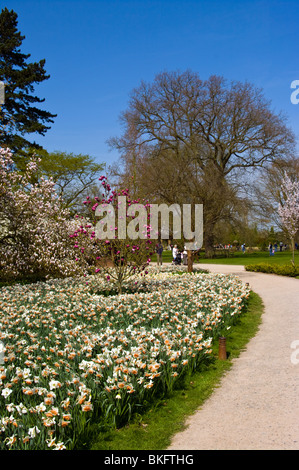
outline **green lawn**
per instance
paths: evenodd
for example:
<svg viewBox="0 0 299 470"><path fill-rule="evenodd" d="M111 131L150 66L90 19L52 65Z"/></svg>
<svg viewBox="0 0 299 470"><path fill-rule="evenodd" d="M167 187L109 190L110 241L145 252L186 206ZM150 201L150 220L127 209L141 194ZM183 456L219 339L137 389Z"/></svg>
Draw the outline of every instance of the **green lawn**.
<svg viewBox="0 0 299 470"><path fill-rule="evenodd" d="M273 255L275 256L270 256L269 252L265 252L259 251L250 253L248 252L244 254L242 252L238 251L228 257L226 257L219 255L212 259L205 258L203 253L200 254L200 257L195 259L195 263L201 263L238 265L242 265L262 263L267 263L283 265L290 264L292 257L292 252L290 251L278 252ZM163 262L167 263L172 262L172 255L170 251L166 250L163 253ZM299 266L299 249L295 253L295 264ZM152 255L152 261L156 263L156 255Z"/></svg>
<svg viewBox="0 0 299 470"><path fill-rule="evenodd" d="M292 251L286 251L284 252L278 252L273 255L275 256L270 256L268 252L256 252L248 253L236 252L231 256L227 258L223 257L218 257L211 259L204 258L200 257L198 261L200 263L224 264L241 265L255 264L262 263L266 263L282 265L290 264L292 259ZM299 250L295 254L295 264L299 266Z"/></svg>

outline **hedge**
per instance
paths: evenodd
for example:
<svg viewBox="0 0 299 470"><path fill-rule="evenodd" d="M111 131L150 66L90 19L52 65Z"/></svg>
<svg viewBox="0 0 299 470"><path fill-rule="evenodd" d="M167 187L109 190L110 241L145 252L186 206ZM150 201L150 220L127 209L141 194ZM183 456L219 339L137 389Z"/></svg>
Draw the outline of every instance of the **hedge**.
<svg viewBox="0 0 299 470"><path fill-rule="evenodd" d="M244 270L249 271L258 272L269 273L286 276L294 277L298 277L299 275L299 266L293 266L292 264L282 265L273 264L265 263L258 263L260 264L246 265Z"/></svg>

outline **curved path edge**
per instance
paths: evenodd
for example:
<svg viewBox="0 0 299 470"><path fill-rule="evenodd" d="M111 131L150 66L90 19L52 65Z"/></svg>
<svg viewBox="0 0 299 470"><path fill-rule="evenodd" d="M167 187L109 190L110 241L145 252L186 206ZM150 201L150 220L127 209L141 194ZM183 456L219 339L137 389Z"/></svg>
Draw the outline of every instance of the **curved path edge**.
<svg viewBox="0 0 299 470"><path fill-rule="evenodd" d="M174 436L169 449L178 450L299 450L299 280L287 277L246 271L243 266L236 266L205 264L194 265L212 272L237 275L244 282L248 282L252 290L262 298L265 308L260 327L256 336L249 341L246 348L233 363L231 369L224 375L219 386L199 409L186 422L186 429Z"/></svg>

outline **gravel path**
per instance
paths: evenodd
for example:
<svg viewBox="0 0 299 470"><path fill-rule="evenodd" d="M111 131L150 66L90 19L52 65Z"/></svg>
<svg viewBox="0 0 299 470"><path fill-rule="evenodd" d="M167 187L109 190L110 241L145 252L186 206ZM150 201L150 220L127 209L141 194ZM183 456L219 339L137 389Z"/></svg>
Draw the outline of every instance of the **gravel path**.
<svg viewBox="0 0 299 470"><path fill-rule="evenodd" d="M169 448L175 450L299 450L299 283L298 279L267 274L246 272L243 266L209 265L198 265L212 272L237 274L244 282L249 282L251 289L263 298L265 310L259 332L248 344L246 349L233 363L232 367L224 376L219 387L195 414L186 421L187 429L175 435ZM298 344L292 346L295 340Z"/></svg>

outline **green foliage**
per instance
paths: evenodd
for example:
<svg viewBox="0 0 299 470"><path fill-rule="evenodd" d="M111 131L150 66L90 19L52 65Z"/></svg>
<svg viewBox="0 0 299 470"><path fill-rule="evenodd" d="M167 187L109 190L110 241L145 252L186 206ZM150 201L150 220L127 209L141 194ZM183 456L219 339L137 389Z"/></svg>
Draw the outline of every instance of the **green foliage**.
<svg viewBox="0 0 299 470"><path fill-rule="evenodd" d="M39 282L44 282L46 279L44 275L44 277L42 276L38 273L29 274L25 276L21 276L16 278L10 278L9 280L8 276L5 276L4 274L0 273L0 287L11 286L18 284L21 285L31 284Z"/></svg>
<svg viewBox="0 0 299 470"><path fill-rule="evenodd" d="M45 100L33 95L34 89L34 84L40 83L49 78L44 68L45 64L45 59L36 62L28 63L30 54L23 54L20 49L25 36L21 35L17 28L18 23L17 19L18 17L15 11L5 8L1 11L0 18L0 80L5 83L5 103L2 108L0 126L0 140L1 144L7 146L14 151L19 150L30 143L23 137L27 134L37 133L43 136L49 128L48 123L54 123L53 118L57 116L41 109L35 105L43 102ZM38 144L30 144L36 146Z"/></svg>
<svg viewBox="0 0 299 470"><path fill-rule="evenodd" d="M83 203L87 191L94 192L97 196L101 190L98 183L98 179L104 169L104 164L98 163L89 155L81 154L77 154L60 151L49 152L44 149L37 149L30 147L20 154L15 154L14 159L19 169L24 170L27 162L32 156L40 159L36 176L37 181L41 177L52 178L55 183L55 188L57 193L63 200L64 206L70 209L74 213L82 211Z"/></svg>
<svg viewBox="0 0 299 470"><path fill-rule="evenodd" d="M273 274L285 276L295 277L299 276L299 266L294 266L291 264L281 265L266 263L261 263L257 264L247 265L245 267L246 271L260 272Z"/></svg>

